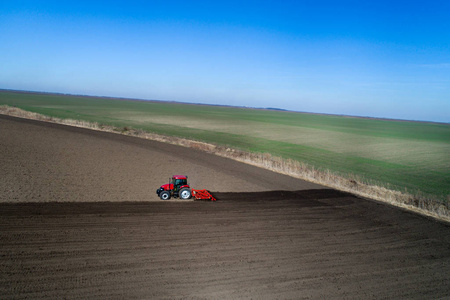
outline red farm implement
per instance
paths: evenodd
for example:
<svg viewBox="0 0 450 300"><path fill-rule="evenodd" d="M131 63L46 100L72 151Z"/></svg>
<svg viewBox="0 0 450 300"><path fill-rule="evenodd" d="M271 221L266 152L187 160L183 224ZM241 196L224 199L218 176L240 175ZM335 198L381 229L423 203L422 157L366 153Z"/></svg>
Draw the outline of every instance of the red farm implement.
<svg viewBox="0 0 450 300"><path fill-rule="evenodd" d="M195 198L197 200L207 200L216 201L216 198L215 198L206 190L205 189L201 190L192 189L192 194Z"/></svg>

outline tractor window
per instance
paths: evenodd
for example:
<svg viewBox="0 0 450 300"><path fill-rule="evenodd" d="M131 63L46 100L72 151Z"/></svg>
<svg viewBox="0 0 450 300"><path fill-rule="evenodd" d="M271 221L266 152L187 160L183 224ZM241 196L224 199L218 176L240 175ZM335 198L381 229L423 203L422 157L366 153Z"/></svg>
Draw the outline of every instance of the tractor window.
<svg viewBox="0 0 450 300"><path fill-rule="evenodd" d="M188 182L184 179L177 179L174 181L174 185L178 186L181 185L186 185L187 183Z"/></svg>

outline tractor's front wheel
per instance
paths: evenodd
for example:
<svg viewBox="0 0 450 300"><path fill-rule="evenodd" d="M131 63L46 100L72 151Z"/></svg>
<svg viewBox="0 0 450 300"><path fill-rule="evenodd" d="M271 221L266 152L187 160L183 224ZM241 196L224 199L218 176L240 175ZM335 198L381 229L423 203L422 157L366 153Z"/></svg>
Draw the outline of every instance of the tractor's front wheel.
<svg viewBox="0 0 450 300"><path fill-rule="evenodd" d="M186 188L184 188L180 190L179 194L181 199L185 200L191 198L191 193L190 189Z"/></svg>
<svg viewBox="0 0 450 300"><path fill-rule="evenodd" d="M166 200L170 199L171 196L169 192L167 191L162 191L160 194L160 199L162 200Z"/></svg>

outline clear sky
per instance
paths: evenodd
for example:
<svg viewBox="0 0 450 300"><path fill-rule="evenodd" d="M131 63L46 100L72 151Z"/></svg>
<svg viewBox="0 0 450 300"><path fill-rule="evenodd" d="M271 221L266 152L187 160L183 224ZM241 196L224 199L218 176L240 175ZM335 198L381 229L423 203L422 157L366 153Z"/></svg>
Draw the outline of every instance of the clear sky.
<svg viewBox="0 0 450 300"><path fill-rule="evenodd" d="M0 0L0 88L78 94L259 107L273 107L299 111L446 122L450 122L450 1L395 1L300 1L132 1L38 1Z"/></svg>

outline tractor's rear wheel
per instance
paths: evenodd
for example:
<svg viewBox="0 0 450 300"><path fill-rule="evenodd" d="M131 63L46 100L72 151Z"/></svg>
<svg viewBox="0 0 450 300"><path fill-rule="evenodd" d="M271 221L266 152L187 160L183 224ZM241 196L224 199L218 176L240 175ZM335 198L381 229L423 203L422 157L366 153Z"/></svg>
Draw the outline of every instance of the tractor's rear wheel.
<svg viewBox="0 0 450 300"><path fill-rule="evenodd" d="M167 200L171 198L171 196L169 192L167 191L162 191L160 194L160 199L163 200Z"/></svg>
<svg viewBox="0 0 450 300"><path fill-rule="evenodd" d="M185 200L191 198L191 193L190 189L186 188L184 188L180 190L179 194L181 199Z"/></svg>

